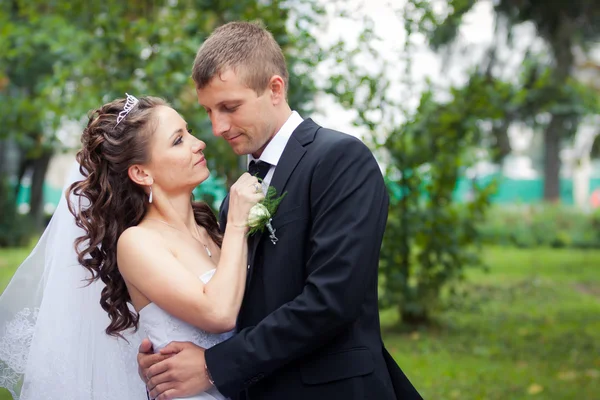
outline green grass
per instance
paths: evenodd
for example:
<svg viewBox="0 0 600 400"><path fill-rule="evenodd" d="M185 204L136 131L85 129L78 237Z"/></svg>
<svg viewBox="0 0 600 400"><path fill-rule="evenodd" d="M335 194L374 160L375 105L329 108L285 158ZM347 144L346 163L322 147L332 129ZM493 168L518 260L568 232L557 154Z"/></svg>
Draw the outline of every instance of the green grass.
<svg viewBox="0 0 600 400"><path fill-rule="evenodd" d="M31 250L31 248L9 248L7 249L0 249L0 293L6 288L15 271L23 260L25 259ZM12 398L6 389L0 388L0 400L11 400Z"/></svg>
<svg viewBox="0 0 600 400"><path fill-rule="evenodd" d="M468 296L459 308L439 315L437 327L405 334L386 333L385 342L401 366L426 399L566 399L600 399L600 268L600 251L589 252L569 250L491 248L486 250L485 258L490 267L489 273L473 272L469 275ZM393 323L393 316L383 313L383 319L388 324Z"/></svg>
<svg viewBox="0 0 600 400"><path fill-rule="evenodd" d="M516 400L521 399L584 400L600 398L600 284L600 251L537 249L487 248L485 258L490 268L489 274L472 270L466 285L468 296L459 308L439 314L437 327L399 334L387 328L384 341L404 370L427 400L462 399ZM0 249L0 290L3 290L15 270L28 253L29 249ZM394 316L389 312L382 312L382 319L387 327L394 323ZM0 388L0 400L9 400L10 396Z"/></svg>
<svg viewBox="0 0 600 400"><path fill-rule="evenodd" d="M25 259L31 250L33 246L30 248L16 248L0 249L0 293L4 290L7 285L12 277L15 271L23 260Z"/></svg>

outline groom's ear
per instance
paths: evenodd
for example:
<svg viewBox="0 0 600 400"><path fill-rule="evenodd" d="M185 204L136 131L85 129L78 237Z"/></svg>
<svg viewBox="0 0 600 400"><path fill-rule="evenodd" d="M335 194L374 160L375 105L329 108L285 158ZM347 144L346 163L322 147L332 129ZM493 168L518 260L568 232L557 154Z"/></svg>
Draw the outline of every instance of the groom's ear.
<svg viewBox="0 0 600 400"><path fill-rule="evenodd" d="M137 165L131 165L128 170L128 175L131 180L135 183L141 186L148 186L153 183L153 179L149 172L143 166Z"/></svg>
<svg viewBox="0 0 600 400"><path fill-rule="evenodd" d="M285 82L283 78L278 75L273 75L269 82L269 88L271 92L271 99L273 105L278 105L282 102L286 100L286 91Z"/></svg>

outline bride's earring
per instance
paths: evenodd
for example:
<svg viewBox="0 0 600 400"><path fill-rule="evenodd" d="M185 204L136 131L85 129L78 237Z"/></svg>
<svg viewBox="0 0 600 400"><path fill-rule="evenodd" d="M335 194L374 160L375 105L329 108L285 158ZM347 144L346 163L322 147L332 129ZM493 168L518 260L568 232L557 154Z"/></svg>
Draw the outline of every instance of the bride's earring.
<svg viewBox="0 0 600 400"><path fill-rule="evenodd" d="M152 187L150 186L149 202L150 203L154 202L153 201L153 198Z"/></svg>

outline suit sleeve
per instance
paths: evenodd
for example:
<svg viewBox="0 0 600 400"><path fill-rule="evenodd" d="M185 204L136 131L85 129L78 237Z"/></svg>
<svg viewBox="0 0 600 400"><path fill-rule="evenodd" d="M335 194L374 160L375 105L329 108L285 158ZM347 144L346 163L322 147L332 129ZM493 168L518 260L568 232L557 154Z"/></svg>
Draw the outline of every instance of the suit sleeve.
<svg viewBox="0 0 600 400"><path fill-rule="evenodd" d="M223 233L224 234L227 222L227 217L229 205L229 193L228 193L222 202L219 209L218 217L219 221L219 226L222 234Z"/></svg>
<svg viewBox="0 0 600 400"><path fill-rule="evenodd" d="M206 362L218 389L226 396L232 396L289 363L310 353L344 329L358 317L363 303L369 279L376 274L381 243L387 217L388 196L379 167L370 151L357 139L349 137L326 150L314 170L310 188L311 198L312 226L309 240L311 252L306 266L307 278L303 292L292 301L282 306L270 314L257 325L243 330L228 340L206 351Z"/></svg>

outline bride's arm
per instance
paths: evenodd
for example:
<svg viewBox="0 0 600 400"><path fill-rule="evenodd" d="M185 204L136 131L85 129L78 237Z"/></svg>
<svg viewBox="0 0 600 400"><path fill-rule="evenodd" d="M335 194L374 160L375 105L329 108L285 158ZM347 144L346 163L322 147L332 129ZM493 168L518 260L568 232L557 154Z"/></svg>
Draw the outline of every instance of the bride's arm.
<svg viewBox="0 0 600 400"><path fill-rule="evenodd" d="M234 328L244 293L247 269L247 219L251 207L264 198L262 191L256 192L257 178L244 173L231 188L229 198L229 212L221 249L221 255L216 272L212 278L206 285L196 276L182 265L164 244L162 235L141 227L133 227L126 230L119 239L117 247L117 259L120 272L129 285L133 286L152 302L172 315L204 330L215 333L228 331Z"/></svg>
<svg viewBox="0 0 600 400"><path fill-rule="evenodd" d="M126 281L137 289L152 302L170 314L191 324L209 332L224 332L233 329L244 293L246 278L247 249L246 228L241 228L232 224L228 224L223 240L221 255L216 272L208 284L204 284L199 278L181 264L165 245L162 236L145 228L133 227L124 232L119 241L117 250L119 270Z"/></svg>

